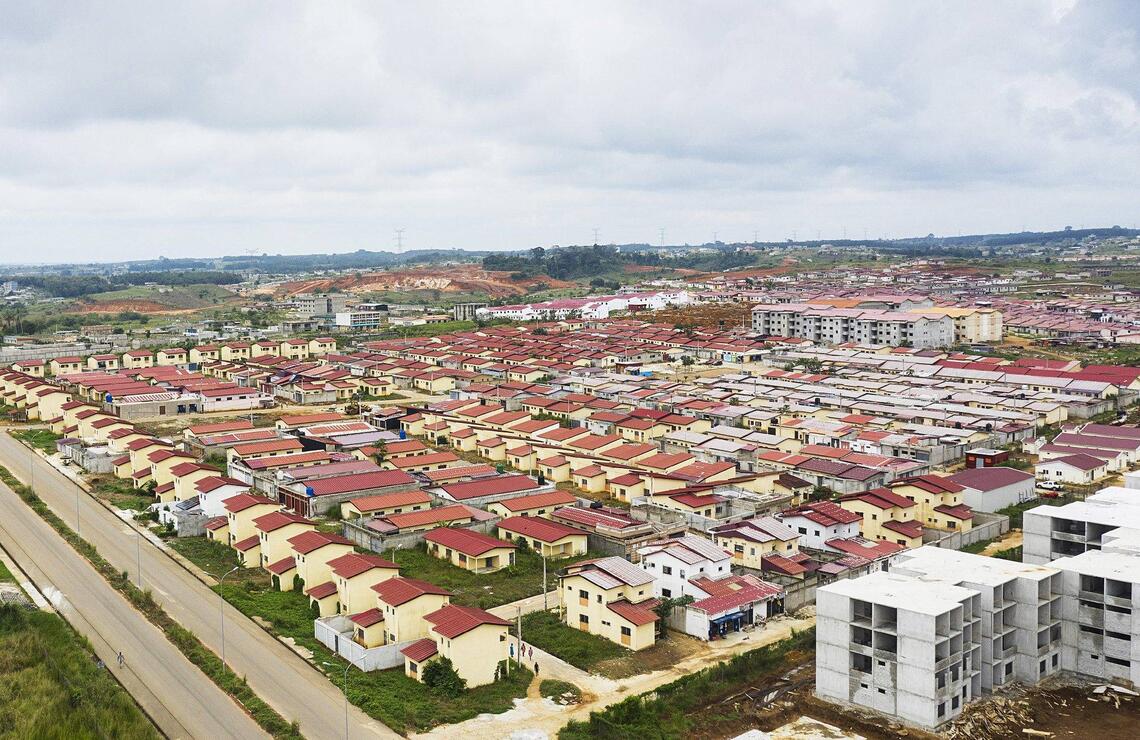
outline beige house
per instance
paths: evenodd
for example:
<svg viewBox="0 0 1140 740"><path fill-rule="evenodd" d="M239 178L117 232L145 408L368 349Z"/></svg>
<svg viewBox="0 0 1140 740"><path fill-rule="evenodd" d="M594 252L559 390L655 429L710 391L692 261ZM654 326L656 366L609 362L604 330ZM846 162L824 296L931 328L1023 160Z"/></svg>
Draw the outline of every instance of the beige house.
<svg viewBox="0 0 1140 740"><path fill-rule="evenodd" d="M655 641L655 624L659 617L651 610L656 603L652 576L623 558L617 556L580 562L563 569L559 577L559 588L565 623L569 626L601 636L632 650L639 650L652 646Z"/></svg>
<svg viewBox="0 0 1140 740"><path fill-rule="evenodd" d="M422 682L423 668L433 659L448 658L459 677L471 688L493 683L500 663L508 658L508 630L510 622L481 609L450 604L423 616L430 626L426 637L402 649L405 660L405 674Z"/></svg>
<svg viewBox="0 0 1140 740"><path fill-rule="evenodd" d="M139 349L124 352L121 357L121 367L125 369L140 369L152 367L154 364L154 355L148 350Z"/></svg>
<svg viewBox="0 0 1140 740"><path fill-rule="evenodd" d="M314 530L302 533L289 538L289 544L292 548L296 569L296 574L304 585L316 585L332 579L332 569L329 562L353 552L353 543L342 535Z"/></svg>
<svg viewBox="0 0 1140 740"><path fill-rule="evenodd" d="M562 558L585 554L587 550L587 534L583 531L541 517L516 516L503 519L497 524L497 534L501 539L527 546L547 558Z"/></svg>
<svg viewBox="0 0 1140 740"><path fill-rule="evenodd" d="M386 643L402 642L427 637L428 624L423 617L450 603L450 592L426 581L397 576L372 586L372 590L376 593L376 604L384 616Z"/></svg>
<svg viewBox="0 0 1140 740"><path fill-rule="evenodd" d="M428 552L436 557L447 561L456 566L472 572L492 572L513 565L516 545L469 529L440 527L428 532L424 537Z"/></svg>
<svg viewBox="0 0 1140 740"><path fill-rule="evenodd" d="M289 541L292 537L315 529L315 524L309 519L288 511L281 510L267 514L252 520L260 541L261 556L260 564L264 567L293 555L292 547Z"/></svg>
<svg viewBox="0 0 1140 740"><path fill-rule="evenodd" d="M348 614L353 614L376 605L376 594L373 587L391 578L399 577L398 565L376 555L355 553L349 553L329 561L328 565L332 579L336 585L340 612Z"/></svg>
<svg viewBox="0 0 1140 740"><path fill-rule="evenodd" d="M279 510L281 506L277 501L262 496L251 494L239 494L225 500L223 505L226 510L228 536L228 540L231 545L242 540L258 536L254 520L269 513Z"/></svg>

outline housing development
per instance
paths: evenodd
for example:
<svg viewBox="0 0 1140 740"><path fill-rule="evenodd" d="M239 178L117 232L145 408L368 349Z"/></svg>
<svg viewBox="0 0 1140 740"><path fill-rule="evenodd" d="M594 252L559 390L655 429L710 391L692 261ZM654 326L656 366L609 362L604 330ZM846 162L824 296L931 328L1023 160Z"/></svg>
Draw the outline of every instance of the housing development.
<svg viewBox="0 0 1140 740"><path fill-rule="evenodd" d="M105 513L139 538L111 564L159 595L169 588L164 568L186 569L235 609L201 634L220 657L224 635L263 634L297 648L266 663L235 652L234 670L294 671L333 694L348 687L350 735L371 733L369 721L406 735L434 728L466 733L479 714L499 717L495 736L589 720L623 698L623 680L650 692L678 678L769 650L794 650L786 669L808 677L786 689L804 713L866 738L881 730L970 734L982 721L1001 724L1002 698L1108 685L1096 698L1129 702L1140 673L1132 652L1133 583L1140 587L1140 430L1136 427L1140 369L1091 354L1087 339L1030 340L1006 320L1007 309L973 287L948 298L915 271L901 288L829 286L827 275L742 289L714 276L680 287L632 286L624 293L499 306L456 305L467 325L421 323L414 338L388 305L372 316L381 331L337 319L352 308L334 293L293 301L322 332L230 330L231 336L178 342L158 337L109 350L98 343L25 342L0 374L0 400L10 421L0 463L35 492L54 474L49 500L79 538ZM752 726L779 725L766 703L749 709ZM254 689L270 703L282 700L284 686L262 679ZM297 721L321 723L336 707L322 700ZM176 621L184 603L163 594L159 606Z"/></svg>

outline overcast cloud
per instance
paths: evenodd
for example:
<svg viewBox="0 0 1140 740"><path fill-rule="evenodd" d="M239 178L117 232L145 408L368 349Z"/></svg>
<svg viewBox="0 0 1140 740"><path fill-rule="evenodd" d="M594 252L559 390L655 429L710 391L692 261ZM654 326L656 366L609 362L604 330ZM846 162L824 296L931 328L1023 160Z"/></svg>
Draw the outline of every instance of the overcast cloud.
<svg viewBox="0 0 1140 740"><path fill-rule="evenodd" d="M1140 218L1140 1L909 2L490 2L40 3L0 0L0 260L10 262L390 249L395 227L404 227L406 248L516 248L590 242L596 225L604 242L657 241L662 226L670 243L786 238L899 235L1135 224Z"/></svg>

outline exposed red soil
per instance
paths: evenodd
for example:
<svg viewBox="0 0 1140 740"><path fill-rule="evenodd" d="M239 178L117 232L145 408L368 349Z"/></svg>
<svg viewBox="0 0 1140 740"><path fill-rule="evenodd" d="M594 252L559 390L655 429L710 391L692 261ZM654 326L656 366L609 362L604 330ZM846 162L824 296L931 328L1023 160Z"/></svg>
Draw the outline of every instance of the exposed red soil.
<svg viewBox="0 0 1140 740"><path fill-rule="evenodd" d="M523 295L543 284L549 288L571 287L576 284L544 276L514 280L508 272L487 271L473 265L454 265L452 266L376 272L357 275L344 275L333 278L286 282L275 289L276 296L285 297L312 292L323 292L334 288L347 293L362 293L388 291L401 292L436 290L445 293L483 293L493 298Z"/></svg>

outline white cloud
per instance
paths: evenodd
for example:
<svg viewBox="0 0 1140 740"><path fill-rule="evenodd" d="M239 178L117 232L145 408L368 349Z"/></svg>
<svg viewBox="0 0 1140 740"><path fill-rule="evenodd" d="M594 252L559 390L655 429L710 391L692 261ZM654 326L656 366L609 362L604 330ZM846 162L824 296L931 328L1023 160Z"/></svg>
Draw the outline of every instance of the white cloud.
<svg viewBox="0 0 1140 740"><path fill-rule="evenodd" d="M810 235L941 233L1135 222L1135 173L1140 166L1140 4L1127 0L1068 3L736 2L449 3L360 2L207 4L5 4L0 7L0 260L117 258L259 250L290 252L389 248L393 227L402 226L412 247L512 248L587 241L597 225L607 241L656 241L657 226L667 227L669 241L763 238Z"/></svg>

